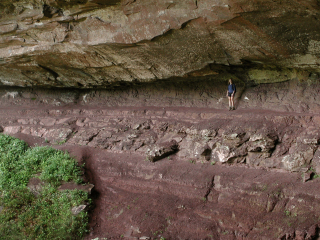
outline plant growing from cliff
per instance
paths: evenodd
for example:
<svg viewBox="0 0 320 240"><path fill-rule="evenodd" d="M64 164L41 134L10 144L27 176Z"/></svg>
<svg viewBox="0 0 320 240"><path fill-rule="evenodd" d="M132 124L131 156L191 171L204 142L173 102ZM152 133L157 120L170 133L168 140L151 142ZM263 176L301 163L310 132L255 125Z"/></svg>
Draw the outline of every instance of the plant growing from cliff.
<svg viewBox="0 0 320 240"><path fill-rule="evenodd" d="M60 141L59 140L58 145L64 145L62 144L66 143L67 140L65 139Z"/></svg>
<svg viewBox="0 0 320 240"><path fill-rule="evenodd" d="M261 191L266 191L268 189L268 185L265 184L261 186Z"/></svg>
<svg viewBox="0 0 320 240"><path fill-rule="evenodd" d="M74 181L78 183L82 182L81 177L81 170L78 166L75 160L70 157L67 153L47 147L41 147L29 148L26 143L20 140L6 135L0 134L0 205L2 208L0 218L0 230L1 234L0 239L79 239L83 237L86 232L88 219L86 211L83 211L76 215L73 215L71 209L82 204L89 202L88 195L86 192L78 190L57 190L62 182ZM31 178L36 179L40 182L37 191L33 192L27 187Z"/></svg>
<svg viewBox="0 0 320 240"><path fill-rule="evenodd" d="M315 179L320 177L320 175L318 174L316 174L316 170L312 167L309 168L311 169L309 169L312 175L311 174L312 178L310 179Z"/></svg>
<svg viewBox="0 0 320 240"><path fill-rule="evenodd" d="M291 214L292 213L288 210L286 210L284 211L286 216L290 216Z"/></svg>
<svg viewBox="0 0 320 240"><path fill-rule="evenodd" d="M319 174L314 174L312 178L313 179L319 178L320 176Z"/></svg>

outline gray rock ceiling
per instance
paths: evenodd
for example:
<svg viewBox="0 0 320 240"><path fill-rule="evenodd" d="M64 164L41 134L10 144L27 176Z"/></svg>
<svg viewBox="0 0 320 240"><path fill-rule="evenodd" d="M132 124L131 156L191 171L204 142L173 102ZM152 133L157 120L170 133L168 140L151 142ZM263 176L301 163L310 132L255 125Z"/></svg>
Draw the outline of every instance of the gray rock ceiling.
<svg viewBox="0 0 320 240"><path fill-rule="evenodd" d="M91 0L2 0L0 4L0 85L6 86L69 87L85 88L114 86L126 83L131 84L166 79L174 81L181 79L203 79L222 80L231 77L245 82L260 83L279 82L293 79L302 81L318 79L320 72L320 3L316 0L173 0Z"/></svg>

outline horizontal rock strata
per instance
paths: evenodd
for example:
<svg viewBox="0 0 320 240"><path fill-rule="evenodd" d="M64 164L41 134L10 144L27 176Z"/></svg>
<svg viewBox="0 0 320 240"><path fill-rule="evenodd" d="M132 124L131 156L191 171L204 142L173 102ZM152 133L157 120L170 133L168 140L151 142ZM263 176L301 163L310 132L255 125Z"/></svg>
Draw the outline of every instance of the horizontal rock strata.
<svg viewBox="0 0 320 240"><path fill-rule="evenodd" d="M269 0L225 0L221 1L201 0L177 0L173 2L156 0L151 5L148 0L132 1L125 0L105 1L20 0L13 2L5 0L0 3L1 14L0 23L0 85L11 86L73 87L78 88L108 87L118 85L124 82L131 83L148 82L175 77L191 78L208 77L228 78L223 70L230 69L229 75L243 81L259 83L281 82L286 80L303 79L319 75L319 2L315 0L302 2L298 0L275 1Z"/></svg>
<svg viewBox="0 0 320 240"><path fill-rule="evenodd" d="M86 156L87 160L86 168L90 173L91 179L95 184L95 189L99 194L93 215L94 222L91 234L85 239L102 238L119 238L123 237L135 239L158 239L162 237L168 239L286 239L310 239L319 237L319 196L318 191L319 179L306 182L301 182L301 175L296 173L285 173L240 167L228 167L204 164L195 164L187 161L181 162L171 158L166 158L153 163L143 160L140 154L112 153L104 153L96 149L90 149L90 157ZM75 152L74 147L69 146L64 148Z"/></svg>
<svg viewBox="0 0 320 240"><path fill-rule="evenodd" d="M133 96L117 103L117 93L125 97L126 91L107 91L103 90L85 91L30 89L15 88L2 90L2 99L0 111L0 126L3 133L35 141L42 145L51 145L57 148L70 151L81 162L85 162L85 177L95 186L91 191L94 198L94 206L90 213L90 233L85 239L104 238L153 239L162 237L168 239L310 239L319 237L319 195L318 191L320 168L319 132L320 116L309 110L299 113L286 110L282 112L258 108L249 108L240 101L236 111L206 107L205 102L202 108L176 106L172 103L164 106L134 106ZM272 85L244 89L245 94L257 94L255 89L277 88ZM314 89L302 87L298 90L304 89L312 96ZM160 105L169 93L165 91L166 95L158 99ZM227 103L225 98L220 105L225 107ZM182 100L177 93L173 99ZM295 100L288 95L281 98ZM156 101L150 92L150 98ZM275 94L272 90L268 95ZM74 209L75 215L79 209ZM284 86L289 83L280 83Z"/></svg>
<svg viewBox="0 0 320 240"><path fill-rule="evenodd" d="M318 146L320 139L319 116L295 115L295 116L273 112L265 116L250 113L244 110L239 110L229 113L219 112L182 109L137 108L133 109L120 108L84 109L79 108L66 110L62 109L43 110L41 114L36 110L28 109L19 112L20 119L2 120L3 132L10 135L21 133L43 138L45 141L57 144L70 144L102 148L115 152L139 152L148 159L158 160L176 152L175 156L180 160L212 163L244 164L252 167L275 168L290 171L305 171L312 166L317 169L317 157L313 162L314 156L318 155Z"/></svg>
<svg viewBox="0 0 320 240"><path fill-rule="evenodd" d="M71 89L61 89L53 88L49 89L37 88L24 88L12 87L0 88L0 92L1 106L35 106L42 108L46 106L59 107L76 104L89 107L94 107L98 105L108 107L157 107L161 108L172 107L182 107L201 108L224 109L228 108L228 100L226 96L227 85L227 81L213 79L201 79L201 81L181 80L175 82L167 81L161 81L133 86L126 85L117 87L111 90L101 89L87 90ZM320 89L317 77L311 80L299 81L298 80L279 83L254 85L235 79L234 81L237 87L237 91L235 95L235 105L237 109L271 110L275 111L284 112L314 114L318 114L320 110L320 97L319 93Z"/></svg>

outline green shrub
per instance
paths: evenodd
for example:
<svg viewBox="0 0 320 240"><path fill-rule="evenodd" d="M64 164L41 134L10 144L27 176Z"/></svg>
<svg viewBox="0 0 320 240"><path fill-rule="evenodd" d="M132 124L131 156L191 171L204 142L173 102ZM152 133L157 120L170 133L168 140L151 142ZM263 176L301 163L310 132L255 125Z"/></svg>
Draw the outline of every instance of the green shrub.
<svg viewBox="0 0 320 240"><path fill-rule="evenodd" d="M24 162L29 166L35 171L41 170L41 174L39 178L42 180L48 181L52 183L59 184L62 180L67 182L72 180L78 183L82 182L80 176L81 172L80 168L77 166L77 162L72 159L69 154L61 151L58 151L52 148L46 147L37 147L28 150L24 156Z"/></svg>
<svg viewBox="0 0 320 240"><path fill-rule="evenodd" d="M89 203L88 193L78 190L57 190L62 182L74 181L81 184L81 170L76 161L70 157L68 153L64 152L48 147L41 147L29 148L25 142L6 135L0 134L0 205L2 208L0 216L0 239L79 239L83 237L87 230L88 217L86 211L82 211L77 215L72 215L71 208L82 204ZM42 182L42 188L36 196L27 188L30 178L39 178Z"/></svg>

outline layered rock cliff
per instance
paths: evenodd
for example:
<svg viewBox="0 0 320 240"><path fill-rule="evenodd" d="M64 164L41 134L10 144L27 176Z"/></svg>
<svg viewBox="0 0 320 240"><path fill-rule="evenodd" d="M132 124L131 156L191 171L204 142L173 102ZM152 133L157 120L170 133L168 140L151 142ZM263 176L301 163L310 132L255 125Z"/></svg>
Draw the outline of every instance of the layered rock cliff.
<svg viewBox="0 0 320 240"><path fill-rule="evenodd" d="M320 3L316 0L171 0L109 0L1 0L0 7L0 120L1 131L24 139L31 144L49 145L70 151L78 160L86 163L85 178L96 186L93 192L94 203L90 213L90 233L85 238L143 239L320 239L319 209L320 141L320 66ZM236 111L227 111L226 84L230 77L237 84Z"/></svg>
<svg viewBox="0 0 320 240"><path fill-rule="evenodd" d="M12 2L3 0L0 6L2 10L0 25L1 41L0 55L1 59L0 77L2 85L27 86L46 86L87 88L96 87L105 87L126 83L147 82L175 77L198 79L205 76L213 81L230 77L246 82L261 83L277 82L295 79L306 81L318 78L319 66L320 27L319 22L319 4L317 0L302 1L296 0L292 1L254 0L249 1L235 0L186 0L166 1L130 0L116 1L98 0L84 1L42 0L20 0Z"/></svg>
<svg viewBox="0 0 320 240"><path fill-rule="evenodd" d="M86 164L85 178L96 186L93 192L94 204L91 212L90 233L85 239L122 239L283 239L317 239L319 235L319 199L320 151L320 115L307 110L301 113L286 110L276 111L245 106L239 107L234 111L204 107L196 103L191 107L174 106L174 102L191 103L191 99L185 99L186 95L172 97L171 105L162 98L155 99L150 97L149 105L143 105L141 99L128 95L126 90L112 92L107 90L93 91L50 90L32 89L6 89L7 93L3 95L0 113L0 123L3 132L26 140L30 144L51 145L57 148L67 150L80 161ZM310 88L303 88L305 94L312 96ZM118 93L126 95L127 99L119 98ZM165 95L170 96L170 91L160 91ZM227 105L225 97L220 103ZM144 94L152 94L145 89ZM261 104L258 99L253 104Z"/></svg>

